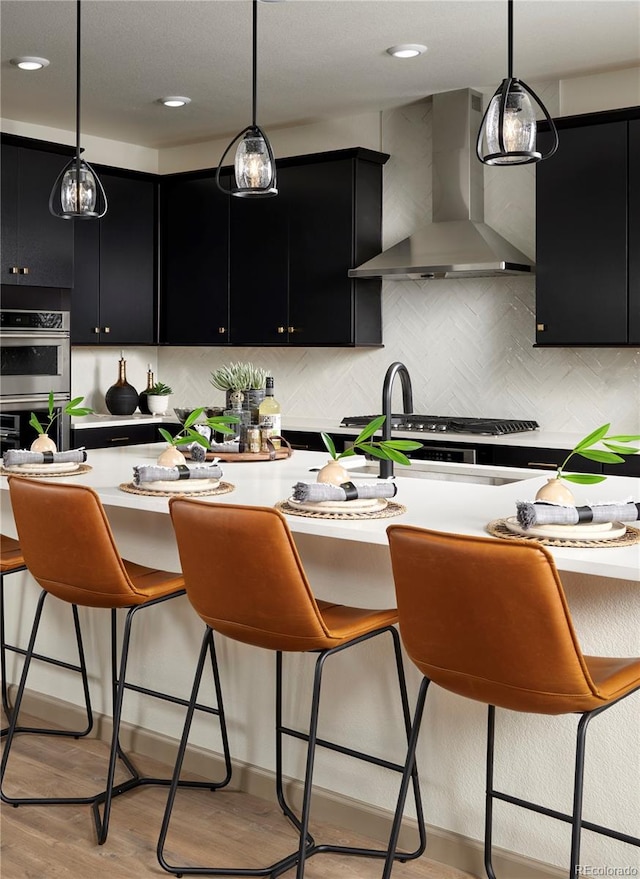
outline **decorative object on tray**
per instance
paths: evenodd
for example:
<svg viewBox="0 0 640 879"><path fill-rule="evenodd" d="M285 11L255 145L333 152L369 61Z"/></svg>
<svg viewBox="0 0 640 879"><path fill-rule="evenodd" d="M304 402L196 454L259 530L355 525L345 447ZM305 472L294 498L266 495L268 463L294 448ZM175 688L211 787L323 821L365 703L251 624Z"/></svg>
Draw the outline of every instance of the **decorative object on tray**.
<svg viewBox="0 0 640 879"><path fill-rule="evenodd" d="M156 483L146 483L137 487L133 482L120 484L119 489L125 492L138 495L153 497L169 497L178 494L187 494L201 496L207 495L211 496L229 493L235 490L235 485L224 481L197 480L193 482L187 481Z"/></svg>
<svg viewBox="0 0 640 879"><path fill-rule="evenodd" d="M55 412L54 399L54 393L50 391L48 399L48 422L43 426L34 412L31 412L29 424L36 431L38 435L31 445L31 450L35 452L57 452L57 447L55 443L48 435L49 431L57 418L62 414L73 416L85 416L93 413L92 409L88 407L82 407L79 405L83 400L82 396L73 399L67 403L57 412Z"/></svg>
<svg viewBox="0 0 640 879"><path fill-rule="evenodd" d="M357 453L363 453L379 459L386 459L409 467L411 461L403 452L419 449L423 445L419 442L407 440L389 440L373 441L372 436L382 427L386 416L382 415L371 420L356 438L351 446L338 454L334 442L329 434L322 432L321 437L325 446L331 456L331 460L318 472L317 481L339 485L349 481L349 472L338 463L341 459L353 456Z"/></svg>
<svg viewBox="0 0 640 879"><path fill-rule="evenodd" d="M206 407L199 407L191 412L185 420L182 429L173 436L164 428L159 428L159 433L168 444L168 448L161 453L157 460L159 466L175 466L179 464L186 464L186 459L177 446L189 446L195 442L207 449L210 442L195 427L196 423L203 415ZM228 425L235 420L227 416L213 416L205 419L204 425L221 433L234 434L234 432Z"/></svg>
<svg viewBox="0 0 640 879"><path fill-rule="evenodd" d="M171 394L173 393L172 388L162 382L156 382L146 392L146 400L149 413L157 415L165 415L169 407Z"/></svg>
<svg viewBox="0 0 640 879"><path fill-rule="evenodd" d="M611 423L603 425L581 440L568 455L556 471L556 476L550 479L536 494L536 500L568 505L575 504L573 495L567 487L562 484L561 480L579 484L595 484L605 480L606 476L597 474L565 473L564 469L574 454L599 463L615 464L624 462L624 456L640 453L640 448L628 447L628 443L639 441L640 435L622 435L606 436ZM600 443L605 446L605 450L593 448Z"/></svg>
<svg viewBox="0 0 640 879"><path fill-rule="evenodd" d="M359 503L355 501L348 501L338 502L328 508L325 504L329 504L330 502L307 504L303 502L297 502L293 498L275 503L275 508L286 514L310 518L344 520L354 520L388 518L404 514L407 508L394 501L383 498L369 499L368 503L373 502L374 506L366 508L358 508L350 507L349 503ZM368 502L360 500L360 504Z"/></svg>
<svg viewBox="0 0 640 879"><path fill-rule="evenodd" d="M226 392L225 407L228 411L231 407L231 393L239 391L244 394L243 407L251 413L251 420L257 423L258 419L258 409L265 396L267 371L249 362L234 362L223 366L211 372L210 382L217 389Z"/></svg>
<svg viewBox="0 0 640 879"><path fill-rule="evenodd" d="M486 527L487 532L493 536L504 539L530 540L550 546L573 548L617 548L640 543L640 529L625 523L611 523L612 528L592 534L570 535L573 526L555 526L563 531L555 532L542 532L545 536L523 529L518 525L516 517L511 517L507 519L500 519L490 522ZM561 536L555 536L558 532Z"/></svg>
<svg viewBox="0 0 640 879"><path fill-rule="evenodd" d="M580 506L559 505L541 502L533 502L516 502L518 524L524 529L542 525L562 525L571 526L588 523L634 522L640 520L640 504L632 501L617 501Z"/></svg>
<svg viewBox="0 0 640 879"><path fill-rule="evenodd" d="M200 461L217 459L224 463L257 462L281 460L289 458L293 453L290 444L282 437L277 437L280 441L280 448L276 449L272 443L267 442L267 451L254 452L240 451L241 446L240 442L218 443L212 443L207 451L200 445L194 444L188 447L188 454L192 461Z"/></svg>
<svg viewBox="0 0 640 879"><path fill-rule="evenodd" d="M138 405L139 395L135 388L127 381L126 372L126 361L122 350L119 362L118 378L115 384L108 389L105 395L105 403L108 410L111 414L118 415L129 415L134 413Z"/></svg>

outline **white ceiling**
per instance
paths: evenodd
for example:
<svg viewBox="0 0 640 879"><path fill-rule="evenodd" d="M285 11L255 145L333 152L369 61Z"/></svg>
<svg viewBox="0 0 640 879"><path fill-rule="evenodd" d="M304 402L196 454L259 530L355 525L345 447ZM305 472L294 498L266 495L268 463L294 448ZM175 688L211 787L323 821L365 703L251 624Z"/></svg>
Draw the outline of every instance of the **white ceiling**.
<svg viewBox="0 0 640 879"><path fill-rule="evenodd" d="M506 74L507 0L290 0L258 4L258 122L267 129L403 105L434 93L471 86L496 86ZM156 148L233 135L251 121L251 0L85 0L82 6L82 129L85 133ZM514 74L529 83L619 69L640 64L640 2L636 0L516 0L514 7ZM75 0L4 0L0 3L2 91L1 115L5 118L72 130L75 126ZM415 59L397 60L384 52L388 46L407 42L427 44L429 52ZM16 55L42 55L52 62L44 70L26 74L8 63ZM191 96L193 102L181 110L168 110L154 100L172 94Z"/></svg>

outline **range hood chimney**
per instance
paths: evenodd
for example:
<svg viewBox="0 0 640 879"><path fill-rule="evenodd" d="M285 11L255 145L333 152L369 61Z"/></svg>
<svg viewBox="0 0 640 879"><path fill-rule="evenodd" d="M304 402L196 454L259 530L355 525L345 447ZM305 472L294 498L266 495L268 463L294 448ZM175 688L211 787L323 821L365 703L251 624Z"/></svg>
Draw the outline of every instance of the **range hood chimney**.
<svg viewBox="0 0 640 879"><path fill-rule="evenodd" d="M475 143L482 116L482 95L470 89L433 95L433 151L432 162L433 222L419 229L412 235L356 268L349 270L349 277L357 278L410 279L438 279L530 274L535 270L531 260L484 222L484 168L475 155Z"/></svg>

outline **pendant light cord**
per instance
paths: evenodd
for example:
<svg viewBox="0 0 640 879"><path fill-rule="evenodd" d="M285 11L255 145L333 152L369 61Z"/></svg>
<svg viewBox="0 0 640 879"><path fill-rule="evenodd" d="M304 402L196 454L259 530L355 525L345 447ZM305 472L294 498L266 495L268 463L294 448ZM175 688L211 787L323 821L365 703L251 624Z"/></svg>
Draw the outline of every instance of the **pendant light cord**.
<svg viewBox="0 0 640 879"><path fill-rule="evenodd" d="M77 197L79 200L80 166L80 114L81 92L81 0L77 0L77 16L76 39L76 177Z"/></svg>
<svg viewBox="0 0 640 879"><path fill-rule="evenodd" d="M252 74L252 104L253 110L252 123L254 128L256 127L257 113L257 27L257 0L253 0L253 35L252 58L253 73Z"/></svg>
<svg viewBox="0 0 640 879"><path fill-rule="evenodd" d="M508 76L509 80L513 79L513 0L508 0Z"/></svg>

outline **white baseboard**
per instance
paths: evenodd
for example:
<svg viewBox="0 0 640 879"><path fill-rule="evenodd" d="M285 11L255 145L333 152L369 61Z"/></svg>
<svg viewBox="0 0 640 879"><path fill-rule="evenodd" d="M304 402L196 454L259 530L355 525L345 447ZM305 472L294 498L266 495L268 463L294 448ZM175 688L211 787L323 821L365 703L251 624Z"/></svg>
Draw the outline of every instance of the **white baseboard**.
<svg viewBox="0 0 640 879"><path fill-rule="evenodd" d="M387 811L316 786L314 790L313 818L366 835L383 844L387 842L393 815L391 810ZM426 857L484 879L483 847L481 842L428 824ZM566 879L566 871L503 849L493 848L493 866L500 879ZM177 741L149 730L122 723L120 740L124 749L156 759L171 766L175 760ZM23 711L46 722L77 729L82 723L82 709L70 703L62 702L38 693L26 692L23 701ZM251 765L234 761L232 788L268 800L274 800L274 773ZM183 768L207 778L220 778L224 773L224 764L221 755L198 747L188 747ZM403 823L399 845L407 850L415 848L417 837L416 820L406 818ZM111 718L104 715L95 715L94 738L109 742L111 734ZM289 779L286 786L287 794L292 804L299 805L302 788L300 781Z"/></svg>

